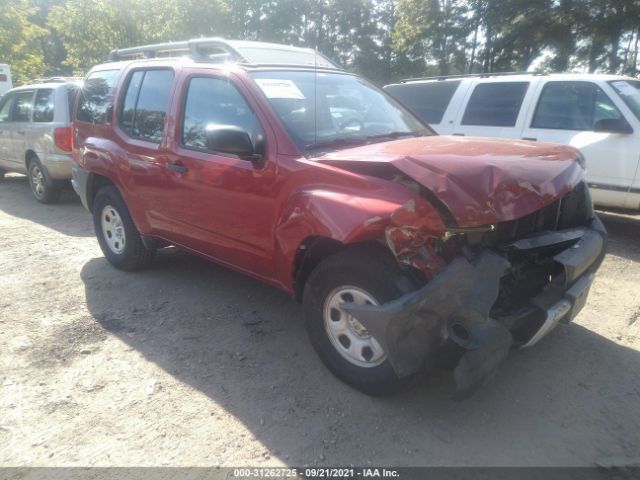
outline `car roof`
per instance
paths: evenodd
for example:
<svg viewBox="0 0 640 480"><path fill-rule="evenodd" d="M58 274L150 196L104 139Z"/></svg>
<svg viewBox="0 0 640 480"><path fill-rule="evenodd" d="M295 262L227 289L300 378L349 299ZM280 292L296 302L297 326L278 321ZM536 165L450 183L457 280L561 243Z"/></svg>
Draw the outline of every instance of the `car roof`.
<svg viewBox="0 0 640 480"><path fill-rule="evenodd" d="M625 80L638 80L635 78L621 75L594 73L536 73L518 72L516 73L509 72L505 73L495 73L464 75L458 75L431 77L409 79L404 79L399 82L391 85L430 83L448 81L475 80L479 82L526 81L539 77L551 80L562 81L602 81Z"/></svg>
<svg viewBox="0 0 640 480"><path fill-rule="evenodd" d="M14 88L6 92L7 93L24 90L45 89L55 89L63 87L70 85L77 86L81 86L81 81L70 81L66 82L39 82L31 83Z"/></svg>

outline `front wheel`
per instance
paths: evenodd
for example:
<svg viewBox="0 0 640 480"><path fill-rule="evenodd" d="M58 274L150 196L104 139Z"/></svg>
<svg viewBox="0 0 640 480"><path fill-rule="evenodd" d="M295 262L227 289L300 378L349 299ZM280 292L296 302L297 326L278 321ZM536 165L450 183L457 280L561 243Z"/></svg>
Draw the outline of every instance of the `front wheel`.
<svg viewBox="0 0 640 480"><path fill-rule="evenodd" d="M119 192L114 186L107 186L100 189L96 195L93 204L93 213L94 227L99 244L103 253L109 262L119 269L127 271L139 270L150 265L153 259L155 250L149 249L144 245L140 234L132 220L126 205Z"/></svg>
<svg viewBox="0 0 640 480"><path fill-rule="evenodd" d="M411 377L399 378L392 367L386 353L361 323L341 308L341 304L350 303L379 305L395 299L419 286L402 271L393 257L381 248L367 246L347 249L324 260L312 273L305 287L303 301L305 321L310 341L320 357L331 372L346 383L363 392L372 395L388 395L398 391L411 381Z"/></svg>
<svg viewBox="0 0 640 480"><path fill-rule="evenodd" d="M60 189L53 185L47 178L44 172L44 168L40 163L38 159L34 158L29 162L28 174L30 187L33 195L38 202L45 204L49 204L57 202L60 197Z"/></svg>

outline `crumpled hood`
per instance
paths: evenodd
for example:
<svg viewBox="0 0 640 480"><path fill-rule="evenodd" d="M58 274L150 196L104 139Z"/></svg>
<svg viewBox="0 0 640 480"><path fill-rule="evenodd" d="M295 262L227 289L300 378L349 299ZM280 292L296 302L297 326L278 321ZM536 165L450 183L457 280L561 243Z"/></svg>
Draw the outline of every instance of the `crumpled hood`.
<svg viewBox="0 0 640 480"><path fill-rule="evenodd" d="M461 227L471 227L512 220L525 216L551 203L571 190L584 176L584 170L576 160L578 153L573 148L560 145L499 139L447 136L428 136L373 144L329 153L314 160L349 169L349 164L358 163L358 172L366 172L366 167L359 162L388 163L428 189L446 206Z"/></svg>

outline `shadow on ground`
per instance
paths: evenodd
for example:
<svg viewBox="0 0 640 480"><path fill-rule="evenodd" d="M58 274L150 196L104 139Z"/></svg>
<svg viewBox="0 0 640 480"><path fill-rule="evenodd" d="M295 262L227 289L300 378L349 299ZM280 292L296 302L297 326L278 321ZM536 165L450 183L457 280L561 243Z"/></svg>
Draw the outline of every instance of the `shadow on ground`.
<svg viewBox="0 0 640 480"><path fill-rule="evenodd" d="M73 190L70 185L64 189L59 202L55 204L45 205L36 201L31 192L26 176L11 174L0 180L0 211L12 216L34 222L55 230L65 235L86 237L94 235L93 230L91 216L82 206L78 197Z"/></svg>
<svg viewBox="0 0 640 480"><path fill-rule="evenodd" d="M154 269L134 274L117 271L101 258L91 259L81 271L88 309L99 324L174 377L209 396L244 424L269 451L291 465L326 463L337 465L389 464L394 465L508 465L627 464L638 460L640 426L637 407L640 403L640 353L620 345L576 324L557 329L534 349L513 352L495 379L470 399L458 403L448 397L448 377L429 378L415 388L391 398L371 398L354 391L331 376L321 364L309 344L302 324L300 307L282 293L246 277L177 250L160 251Z"/></svg>
<svg viewBox="0 0 640 480"><path fill-rule="evenodd" d="M623 257L633 261L640 261L640 215L635 214L631 216L628 212L604 211L597 212L599 217L603 222L609 234L608 253Z"/></svg>

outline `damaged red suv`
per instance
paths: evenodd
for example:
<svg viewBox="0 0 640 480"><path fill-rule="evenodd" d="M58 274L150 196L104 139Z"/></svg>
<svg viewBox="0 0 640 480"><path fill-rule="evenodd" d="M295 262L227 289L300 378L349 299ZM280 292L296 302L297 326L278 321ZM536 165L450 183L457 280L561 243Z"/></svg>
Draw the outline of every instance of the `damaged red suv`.
<svg viewBox="0 0 640 480"><path fill-rule="evenodd" d="M97 237L105 256L117 269L134 270L148 266L158 248L175 245L274 285L301 301L311 343L328 368L343 381L371 395L394 392L453 352L454 378L461 394L469 393L489 379L511 348L533 346L559 322L570 322L584 305L593 277L605 254L606 232L592 211L581 155L573 148L531 142L440 136L382 91L310 50L271 44L203 39L112 51L109 61L90 70L77 101L74 120L73 185L92 214Z"/></svg>

